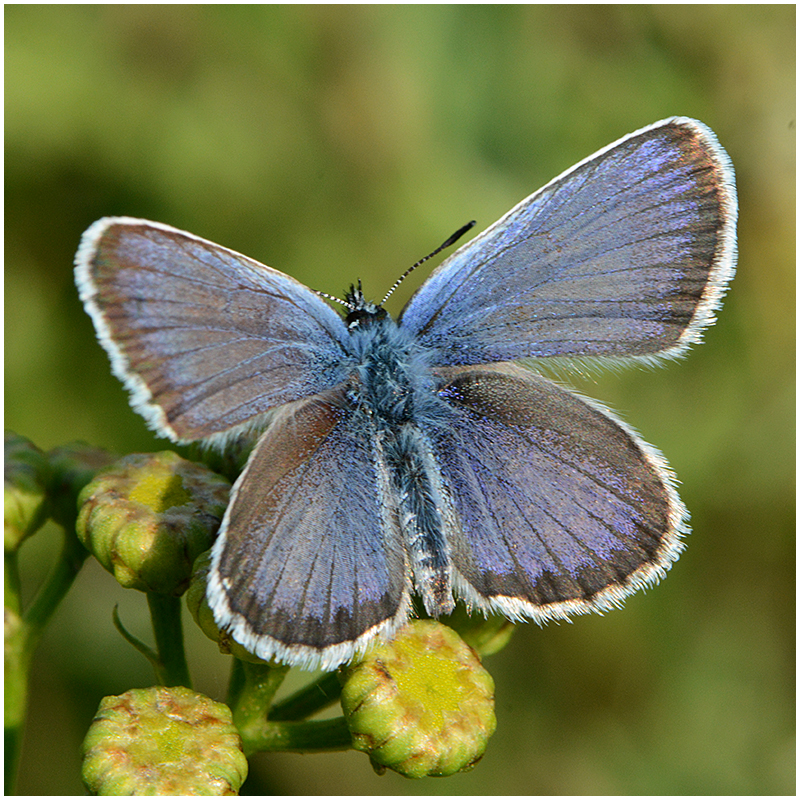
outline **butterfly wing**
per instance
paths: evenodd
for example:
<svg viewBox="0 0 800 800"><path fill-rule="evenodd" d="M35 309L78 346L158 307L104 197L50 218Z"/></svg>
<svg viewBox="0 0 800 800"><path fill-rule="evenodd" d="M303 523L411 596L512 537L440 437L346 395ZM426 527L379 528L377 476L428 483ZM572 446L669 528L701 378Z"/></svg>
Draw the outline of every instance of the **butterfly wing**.
<svg viewBox="0 0 800 800"><path fill-rule="evenodd" d="M455 587L464 599L481 608L541 621L610 607L641 586L659 579L680 553L687 514L672 486L673 478L663 458L609 412L543 378L514 367L453 370L438 392L447 405L446 421L427 430L458 521L449 531Z"/></svg>
<svg viewBox="0 0 800 800"><path fill-rule="evenodd" d="M214 548L207 595L218 625L231 631L235 639L264 659L276 657L285 663L329 669L347 660L376 635L392 632L407 619L410 606L410 573L399 531L396 506L369 415L348 405L342 394L333 392L282 408L260 440L237 483Z"/></svg>
<svg viewBox="0 0 800 800"><path fill-rule="evenodd" d="M229 434L275 406L322 391L342 381L347 371L348 335L342 319L309 289L286 275L232 251L166 225L124 217L99 219L84 234L76 258L76 279L82 299L117 375L131 392L132 404L156 431L178 442Z"/></svg>
<svg viewBox="0 0 800 800"><path fill-rule="evenodd" d="M437 364L464 365L505 361L528 357L587 356L651 358L655 355L678 355L709 325L735 268L735 233L737 210L733 167L709 128L686 118L671 118L631 134L576 165L525 200L442 263L405 306L400 322L418 336L420 343L435 350Z"/></svg>

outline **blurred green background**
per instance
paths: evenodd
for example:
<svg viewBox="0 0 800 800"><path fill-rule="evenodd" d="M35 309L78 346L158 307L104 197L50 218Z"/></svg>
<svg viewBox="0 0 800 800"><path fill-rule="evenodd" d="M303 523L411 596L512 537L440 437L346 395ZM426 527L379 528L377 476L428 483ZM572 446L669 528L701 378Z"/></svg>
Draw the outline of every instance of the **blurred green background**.
<svg viewBox="0 0 800 800"><path fill-rule="evenodd" d="M656 371L633 369L580 381L580 389L608 404L665 453L679 476L694 530L684 555L661 586L628 599L625 610L550 626L520 625L509 648L485 661L497 684L498 730L475 771L447 779L410 781L393 774L377 777L362 754L263 755L253 758L247 793L404 794L794 794L794 544L795 6L15 6L5 7L6 228L5 255L6 425L46 449L77 438L121 452L164 448L132 411L80 305L72 278L72 260L81 232L99 216L122 214L162 221L248 254L321 290L339 295L357 276L377 299L403 270L471 218L483 229L551 177L626 133L675 113L699 118L714 130L735 164L740 198L739 270L716 325L687 359ZM110 612L118 601L123 622L137 635L148 637L145 598L120 588L95 562L87 563L38 650L18 792L32 795L81 793L78 746L102 696L153 683L151 669L113 629ZM224 699L228 663L188 620L190 657L197 689ZM23 547L26 586L32 592L51 562L59 531L44 530ZM426 265L388 304L394 313L430 271Z"/></svg>

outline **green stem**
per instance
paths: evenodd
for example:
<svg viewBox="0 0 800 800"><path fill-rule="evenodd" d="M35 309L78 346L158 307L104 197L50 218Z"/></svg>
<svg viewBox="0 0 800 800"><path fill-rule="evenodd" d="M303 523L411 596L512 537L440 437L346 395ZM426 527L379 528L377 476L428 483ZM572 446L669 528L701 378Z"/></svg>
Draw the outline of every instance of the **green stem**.
<svg viewBox="0 0 800 800"><path fill-rule="evenodd" d="M22 619L8 610L5 615L5 670L4 693L5 743L4 778L6 796L13 794L27 702L28 682L28 674L32 652L30 632Z"/></svg>
<svg viewBox="0 0 800 800"><path fill-rule="evenodd" d="M286 676L289 668L285 666L275 666L268 664L255 664L242 661L240 673L234 675L238 684L238 690L232 704L233 718L240 732L252 729L259 729L266 719L272 699Z"/></svg>
<svg viewBox="0 0 800 800"><path fill-rule="evenodd" d="M304 753L325 752L350 749L352 745L351 736L343 716L328 720L289 722L272 722L264 720L258 727L254 725L243 732L240 728L245 755L249 756L256 752L276 751Z"/></svg>
<svg viewBox="0 0 800 800"><path fill-rule="evenodd" d="M242 738L245 755L266 751L287 751L305 753L350 749L351 737L344 718L316 721L275 721L272 717L276 714L285 719L290 715L310 713L329 704L339 690L335 672L324 675L317 681L270 709L272 699L288 671L289 667L241 662L241 667L235 669L232 676L233 718Z"/></svg>
<svg viewBox="0 0 800 800"><path fill-rule="evenodd" d="M65 530L65 538L60 556L47 580L42 586L31 604L23 616L26 623L35 637L33 648L38 642L38 638L60 602L66 594L89 554L80 542L73 528Z"/></svg>
<svg viewBox="0 0 800 800"><path fill-rule="evenodd" d="M226 703L232 710L236 707L239 701L240 696L244 690L246 683L243 662L239 659L233 656Z"/></svg>
<svg viewBox="0 0 800 800"><path fill-rule="evenodd" d="M10 552L6 552L4 558L4 607L18 614L21 610L21 583L19 569L18 552L15 550Z"/></svg>
<svg viewBox="0 0 800 800"><path fill-rule="evenodd" d="M159 660L156 666L157 681L166 686L184 686L188 688L192 686L185 655L181 616L181 602L180 598L148 592L147 596Z"/></svg>
<svg viewBox="0 0 800 800"><path fill-rule="evenodd" d="M337 671L323 674L316 680L280 702L273 705L269 712L269 720L273 722L302 720L332 704L338 699L341 693L341 686Z"/></svg>
<svg viewBox="0 0 800 800"><path fill-rule="evenodd" d="M77 538L73 529L66 529L61 553L50 574L37 593L29 607L22 615L7 619L4 698L5 708L5 794L12 794L18 763L22 728L26 712L30 663L44 628L72 584L88 554ZM12 608L19 608L19 577L15 558L11 560L6 557L6 587L17 593L16 597L12 596Z"/></svg>

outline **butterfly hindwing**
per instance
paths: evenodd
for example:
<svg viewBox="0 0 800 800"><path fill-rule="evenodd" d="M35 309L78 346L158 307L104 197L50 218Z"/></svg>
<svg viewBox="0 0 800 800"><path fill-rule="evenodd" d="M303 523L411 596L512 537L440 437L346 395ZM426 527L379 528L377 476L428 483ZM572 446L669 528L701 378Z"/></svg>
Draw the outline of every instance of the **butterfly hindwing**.
<svg viewBox="0 0 800 800"><path fill-rule="evenodd" d="M680 354L714 319L713 314L734 271L736 204L733 168L713 133L699 121L673 117L632 134L589 157L539 190L446 260L407 303L400 322L417 335L420 343L435 350L438 365L467 365L543 357L644 357Z"/></svg>
<svg viewBox="0 0 800 800"><path fill-rule="evenodd" d="M215 547L208 594L217 622L245 646L265 659L275 656L288 663L335 665L353 655L365 641L382 632L389 633L406 619L410 605L410 576L398 523L396 506L369 418L335 391L283 408L258 443L238 481Z"/></svg>
<svg viewBox="0 0 800 800"><path fill-rule="evenodd" d="M347 373L349 338L341 318L309 289L288 276L223 247L165 225L131 218L104 218L85 231L76 259L76 278L82 298L117 374L132 393L132 403L158 432L180 442L211 437L253 422L263 413L278 405L317 393L339 383Z"/></svg>
<svg viewBox="0 0 800 800"><path fill-rule="evenodd" d="M539 620L607 608L642 585L659 578L680 553L686 513L673 488L671 474L661 456L605 410L537 375L505 367L453 370L439 390L449 409L447 424L429 428L428 434L458 521L450 533L455 585L467 601L480 607Z"/></svg>

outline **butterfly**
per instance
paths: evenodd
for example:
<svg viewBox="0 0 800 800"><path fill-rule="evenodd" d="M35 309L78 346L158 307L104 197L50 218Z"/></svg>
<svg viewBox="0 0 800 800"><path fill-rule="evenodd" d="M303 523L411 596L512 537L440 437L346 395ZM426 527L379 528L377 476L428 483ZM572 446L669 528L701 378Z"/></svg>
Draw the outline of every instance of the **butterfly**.
<svg viewBox="0 0 800 800"><path fill-rule="evenodd" d="M125 217L101 218L84 233L76 258L76 285L115 373L130 392L132 405L157 433L182 444L199 440L223 447L240 434L264 429L236 483L213 550L207 597L218 624L257 656L306 667L335 668L399 629L411 615L414 593L433 618L450 613L458 597L472 609L538 622L617 607L628 594L663 577L682 550L688 517L665 458L608 410L539 374L536 364L656 362L680 355L709 327L735 270L737 203L733 165L711 130L695 120L675 116L636 131L580 162L527 198L441 263L394 320L354 286L346 296L344 319L318 294L289 276L216 244L163 224Z"/></svg>

